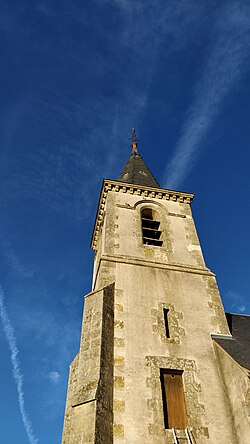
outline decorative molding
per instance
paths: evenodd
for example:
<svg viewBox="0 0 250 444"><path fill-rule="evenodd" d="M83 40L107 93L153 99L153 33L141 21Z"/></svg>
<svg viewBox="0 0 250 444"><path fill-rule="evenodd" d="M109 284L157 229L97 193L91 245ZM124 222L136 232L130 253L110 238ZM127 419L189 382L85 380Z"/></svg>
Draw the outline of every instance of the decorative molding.
<svg viewBox="0 0 250 444"><path fill-rule="evenodd" d="M187 204L191 204L194 194L190 193L186 193L167 189L143 186L121 182L104 179L99 201L95 224L92 237L91 246L95 251L96 249L97 239L99 230L102 224L106 199L109 191L116 192L132 194L145 197L149 197L154 199L158 199L174 201Z"/></svg>
<svg viewBox="0 0 250 444"><path fill-rule="evenodd" d="M134 210L135 210L135 207L134 206L127 203L125 204L121 204L117 203L116 206L119 208Z"/></svg>
<svg viewBox="0 0 250 444"><path fill-rule="evenodd" d="M168 215L169 213L166 207L161 203L155 200L152 200L148 198L147 198L140 200L135 203L134 206L135 210L138 207L140 207L140 209L145 208L150 208L150 205L155 205L161 209Z"/></svg>
<svg viewBox="0 0 250 444"><path fill-rule="evenodd" d="M184 272L214 277L216 275L206 267L202 268L194 267L189 265L185 265L176 263L165 263L153 261L147 259L143 259L130 256L120 255L118 254L114 256L107 255L103 255L100 260L98 267L100 267L101 261L104 261L118 263L124 263L133 265L150 267L162 269L166 269L179 272Z"/></svg>
<svg viewBox="0 0 250 444"><path fill-rule="evenodd" d="M174 213L169 212L168 215L171 216L183 218L186 218L186 215L182 214Z"/></svg>

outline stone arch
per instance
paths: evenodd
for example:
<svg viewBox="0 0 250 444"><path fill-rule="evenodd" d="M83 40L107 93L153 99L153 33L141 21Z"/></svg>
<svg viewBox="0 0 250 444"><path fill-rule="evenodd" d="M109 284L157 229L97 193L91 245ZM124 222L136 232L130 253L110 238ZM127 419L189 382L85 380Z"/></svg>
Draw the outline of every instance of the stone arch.
<svg viewBox="0 0 250 444"><path fill-rule="evenodd" d="M163 204L152 199L139 199L134 205L134 210L136 210L137 215L136 215L138 226L141 225L141 213L143 209L151 209L157 212L159 217L157 218L160 223L161 237L162 245L161 243L162 250L168 253L171 253L173 249L171 237L171 233L170 218L168 217L169 213L168 209Z"/></svg>
<svg viewBox="0 0 250 444"><path fill-rule="evenodd" d="M135 203L134 208L135 210L138 207L143 206L140 209L140 210L147 207L147 206L152 207L152 205L158 206L160 210L164 210L165 213L168 213L168 211L166 207L163 204L151 199L142 199Z"/></svg>

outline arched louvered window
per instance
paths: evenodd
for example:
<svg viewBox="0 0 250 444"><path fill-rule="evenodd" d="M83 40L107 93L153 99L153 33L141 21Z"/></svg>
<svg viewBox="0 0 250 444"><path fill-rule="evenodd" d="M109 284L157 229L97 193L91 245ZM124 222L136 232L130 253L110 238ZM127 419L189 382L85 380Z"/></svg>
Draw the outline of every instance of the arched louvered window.
<svg viewBox="0 0 250 444"><path fill-rule="evenodd" d="M159 217L158 213L154 210L150 208L144 208L141 212L142 229L143 243L144 244L149 245L162 246L163 241L159 238L161 238L160 224Z"/></svg>

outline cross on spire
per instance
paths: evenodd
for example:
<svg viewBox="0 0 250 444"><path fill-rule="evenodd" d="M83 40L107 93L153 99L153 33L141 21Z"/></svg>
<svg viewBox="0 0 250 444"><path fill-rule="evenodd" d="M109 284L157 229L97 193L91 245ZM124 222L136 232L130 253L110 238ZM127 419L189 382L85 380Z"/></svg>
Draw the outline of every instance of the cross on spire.
<svg viewBox="0 0 250 444"><path fill-rule="evenodd" d="M118 180L123 182L145 186L151 187L155 187L160 188L159 184L150 171L147 167L144 161L140 155L137 150L138 142L136 135L135 129L133 127L132 132L131 143L132 151L126 164Z"/></svg>
<svg viewBox="0 0 250 444"><path fill-rule="evenodd" d="M135 128L132 128L132 132L131 143L132 151L133 153L137 152L138 140L136 136Z"/></svg>

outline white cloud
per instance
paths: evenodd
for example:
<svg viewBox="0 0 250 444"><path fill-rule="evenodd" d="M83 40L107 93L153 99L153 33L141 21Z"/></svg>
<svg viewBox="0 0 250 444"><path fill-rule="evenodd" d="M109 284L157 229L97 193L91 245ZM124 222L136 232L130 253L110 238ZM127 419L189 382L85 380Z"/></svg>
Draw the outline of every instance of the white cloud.
<svg viewBox="0 0 250 444"><path fill-rule="evenodd" d="M225 301L229 307L231 312L237 312L244 313L246 310L247 306L246 302L246 298L233 290L228 290L223 299L225 299Z"/></svg>
<svg viewBox="0 0 250 444"><path fill-rule="evenodd" d="M84 89L78 96L72 96L71 88L60 90L48 84L45 90L30 91L28 100L19 109L24 108L23 112L13 116L13 121L21 122L27 134L36 135L34 140L29 139L32 147L37 139L44 140L44 148L40 142L35 149L18 152L19 136L17 124L12 128L7 127L5 138L9 155L15 147L15 156L6 156L5 164L9 168L13 158L18 168L15 174L9 174L2 200L9 202L9 198L19 200L22 195L22 201L33 199L37 202L41 202L55 211L73 220L81 220L88 215L92 204L88 198L96 189L98 180L104 177L115 177L120 158L120 150L130 150L129 136L132 127L140 128L140 123L148 106L148 98L152 83L157 82L157 75L159 51L164 47L164 57L167 63L169 54L174 50L178 52L188 45L190 37L207 10L206 1L197 2L190 0L169 0L162 8L162 1L139 0L135 2L131 0L107 0L116 25L112 30L97 20L93 21L93 33L102 38L103 44L108 50L106 55L93 46L92 50L86 53L86 49L82 41L75 41L74 49L68 56L68 65L77 63L79 71L86 74L86 79L91 79L89 89ZM90 18L78 1L72 0L69 6L64 4L59 13L63 18L76 23L83 22L83 28ZM57 4L44 0L35 4L46 14L55 13ZM55 143L54 138L50 139L50 134L66 134L62 146L62 139ZM59 50L57 56L61 64L65 62L65 53ZM104 0L99 2L99 7L103 8ZM48 131L48 136L44 137L44 128ZM47 50L54 53L53 46Z"/></svg>
<svg viewBox="0 0 250 444"><path fill-rule="evenodd" d="M14 329L9 318L5 307L4 294L2 289L0 286L0 316L2 323L3 328L8 345L12 364L13 374L14 380L16 384L18 396L18 400L20 412L25 431L27 435L30 444L34 444L38 443L38 439L34 435L32 424L28 417L25 407L24 402L24 395L23 376L21 372L20 366L20 362L18 357L19 351L17 347L15 334Z"/></svg>
<svg viewBox="0 0 250 444"><path fill-rule="evenodd" d="M242 313L246 311L246 305L240 305L239 307L238 305L238 310Z"/></svg>
<svg viewBox="0 0 250 444"><path fill-rule="evenodd" d="M247 63L249 63L250 39L250 5L245 2L224 2L223 9L218 9L217 14L217 21L212 34L214 41L210 43L210 47L207 52L200 80L196 85L193 102L188 109L180 138L178 142L172 159L167 167L164 176L163 185L172 188L178 188L182 182L190 172L196 161L202 149L202 144L221 108L223 101L235 85L247 68Z"/></svg>
<svg viewBox="0 0 250 444"><path fill-rule="evenodd" d="M61 378L61 376L59 372L55 371L51 371L48 376L52 383L53 382L54 384L58 384Z"/></svg>
<svg viewBox="0 0 250 444"><path fill-rule="evenodd" d="M16 274L18 276L24 278L29 278L33 276L34 272L27 269L25 269L21 263L15 251L10 244L7 238L7 236L0 226L0 241L1 251L8 266L11 272Z"/></svg>

